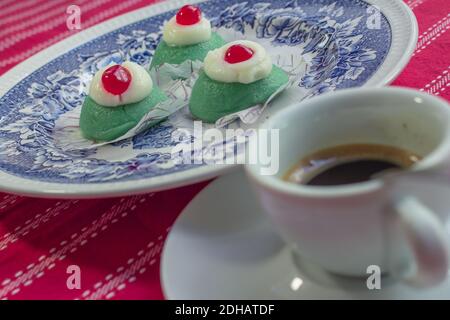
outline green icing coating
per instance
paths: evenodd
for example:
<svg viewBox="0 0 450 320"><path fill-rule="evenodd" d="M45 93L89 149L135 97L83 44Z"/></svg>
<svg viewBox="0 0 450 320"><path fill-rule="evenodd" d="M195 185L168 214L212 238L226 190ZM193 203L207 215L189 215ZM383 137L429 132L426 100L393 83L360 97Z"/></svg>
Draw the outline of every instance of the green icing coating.
<svg viewBox="0 0 450 320"><path fill-rule="evenodd" d="M150 95L144 99L138 102L116 107L109 107L101 106L88 96L86 98L83 104L80 117L80 128L84 136L88 139L96 141L110 141L115 139L124 134L136 125L148 111L159 103L167 99L167 97L162 90L154 86Z"/></svg>
<svg viewBox="0 0 450 320"><path fill-rule="evenodd" d="M206 75L202 70L192 90L189 105L190 110L193 116L206 122L213 123L223 116L240 111L252 106L266 102L271 95L279 88L288 82L288 75L281 69L274 65L272 71L268 77L249 84L235 83L224 83L213 80Z"/></svg>
<svg viewBox="0 0 450 320"><path fill-rule="evenodd" d="M211 37L208 41L192 45L182 46L170 46L162 39L155 51L151 62L150 69L156 66L158 66L164 63L175 64L180 64L187 60L198 60L203 61L209 51L216 49L222 46L226 43L217 33L213 32L212 33Z"/></svg>

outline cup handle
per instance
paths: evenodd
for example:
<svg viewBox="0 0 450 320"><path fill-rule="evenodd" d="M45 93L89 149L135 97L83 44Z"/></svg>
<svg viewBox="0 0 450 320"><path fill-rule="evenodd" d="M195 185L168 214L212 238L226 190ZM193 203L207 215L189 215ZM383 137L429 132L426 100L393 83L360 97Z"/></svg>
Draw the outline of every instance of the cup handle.
<svg viewBox="0 0 450 320"><path fill-rule="evenodd" d="M404 233L413 257L413 262L415 268L409 268L409 272L400 276L404 281L411 285L423 287L436 285L443 281L447 277L449 266L449 257L450 251L447 233L438 217L428 208L417 199L411 196L407 196L402 198L395 203L395 216L398 220L398 225Z"/></svg>

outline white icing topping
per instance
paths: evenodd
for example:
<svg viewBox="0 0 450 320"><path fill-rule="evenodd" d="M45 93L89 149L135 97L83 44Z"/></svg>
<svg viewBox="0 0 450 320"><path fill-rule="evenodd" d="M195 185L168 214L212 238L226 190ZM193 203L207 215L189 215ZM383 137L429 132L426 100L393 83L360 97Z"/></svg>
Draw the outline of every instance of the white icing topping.
<svg viewBox="0 0 450 320"><path fill-rule="evenodd" d="M247 84L266 78L272 72L272 65L271 58L260 44L252 41L242 40L231 42L217 49L210 51L207 55L204 61L204 71L210 78L217 81L229 83L236 82ZM254 54L249 60L233 64L226 62L224 58L226 52L230 46L238 44L245 46L253 50Z"/></svg>
<svg viewBox="0 0 450 320"><path fill-rule="evenodd" d="M122 95L115 95L106 91L103 86L102 81L102 76L104 71L111 66L106 67L98 71L94 76L91 83L89 91L89 96L100 105L107 107L115 107L126 104L138 102L150 95L153 85L152 80L148 72L144 68L137 64L126 60L121 66L125 68L131 73L131 82L127 90Z"/></svg>
<svg viewBox="0 0 450 320"><path fill-rule="evenodd" d="M176 20L176 16L174 16L164 25L163 30L163 39L168 45L173 46L181 46L197 44L203 42L208 41L211 36L211 25L210 21L202 16L201 20L197 23L192 25L182 25L178 24Z"/></svg>

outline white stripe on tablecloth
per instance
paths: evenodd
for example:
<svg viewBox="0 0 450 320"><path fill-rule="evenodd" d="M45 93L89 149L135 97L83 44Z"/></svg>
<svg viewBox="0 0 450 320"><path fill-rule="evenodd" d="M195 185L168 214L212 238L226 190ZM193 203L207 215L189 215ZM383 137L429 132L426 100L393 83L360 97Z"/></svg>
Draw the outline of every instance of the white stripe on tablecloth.
<svg viewBox="0 0 450 320"><path fill-rule="evenodd" d="M41 24L33 28L30 28L21 32L19 32L3 39L0 44L0 52L5 50L19 42L24 40L35 35L52 29L58 26L58 25L65 24L66 20L66 16L63 14L51 20ZM83 7L83 11L85 14L90 11L102 5L111 1L112 0L99 0L88 4Z"/></svg>
<svg viewBox="0 0 450 320"><path fill-rule="evenodd" d="M44 213L38 213L32 218L28 220L22 225L15 227L12 232L5 234L0 241L0 252L5 250L8 246L33 231L38 230L38 228L57 216L61 213L65 211L78 202L77 200L69 200L65 201L58 201L53 207L49 207Z"/></svg>
<svg viewBox="0 0 450 320"><path fill-rule="evenodd" d="M131 283L135 281L137 276L146 272L148 268L154 265L157 260L158 255L160 254L164 245L164 240L162 236L158 236L157 240L149 242L146 248L138 251L135 256L134 256L126 261L128 262L117 268L117 275L115 276L110 275L106 276L104 285L101 281L96 283L91 290L86 290L81 294L81 299L91 300L104 299L112 299L118 290L122 290L126 287L127 283ZM129 265L124 267L124 265Z"/></svg>
<svg viewBox="0 0 450 320"><path fill-rule="evenodd" d="M47 256L41 256L38 261L30 264L24 271L20 270L14 273L16 277L14 280L6 279L3 280L3 286L0 290L0 299L6 297L10 294L15 296L22 288L22 286L29 287L33 281L43 276L45 272L54 268L58 262L63 260L72 253L73 253L83 246L91 239L95 238L100 233L107 229L111 225L128 216L128 208L130 212L134 211L138 205L142 203L142 199L153 196L152 194L141 196L135 196L127 198L123 198L119 204L114 206L105 212L97 219L92 222L89 227L83 228L66 240L60 242L60 249L54 248L50 249Z"/></svg>
<svg viewBox="0 0 450 320"><path fill-rule="evenodd" d="M8 194L7 193L0 201L0 212L5 212L18 202L18 200L22 199L22 197L16 195Z"/></svg>
<svg viewBox="0 0 450 320"><path fill-rule="evenodd" d="M42 5L31 8L25 11L20 12L5 18L0 21L0 26L5 25L12 22L18 21L22 21L16 24L19 25L22 23L25 23L30 20L25 18L31 17L29 19L35 18L40 16L42 11L47 10L62 2L67 0L52 0ZM61 15L65 15L65 10L60 6L56 8Z"/></svg>
<svg viewBox="0 0 450 320"><path fill-rule="evenodd" d="M8 5L9 5L13 2L18 1L16 0L5 0L1 2L0 3L0 9L2 9Z"/></svg>
<svg viewBox="0 0 450 320"><path fill-rule="evenodd" d="M450 23L449 19L450 17L450 13L444 17L437 22L432 26L429 28L419 36L419 40L417 46L417 47L421 47L422 46L441 31Z"/></svg>
<svg viewBox="0 0 450 320"><path fill-rule="evenodd" d="M414 9L418 7L418 6L422 4L427 0L413 0L408 2L407 1L408 6L412 9Z"/></svg>
<svg viewBox="0 0 450 320"><path fill-rule="evenodd" d="M57 15L62 15L61 9L62 8L58 7L52 10L45 12L47 13L37 15L34 17L21 23L18 23L4 29L0 30L0 37L3 37L10 34L11 33L19 31L26 28L30 28L35 25L43 21L53 17ZM81 5L92 0L81 0L78 2L80 6ZM0 42L2 39L0 38Z"/></svg>
<svg viewBox="0 0 450 320"><path fill-rule="evenodd" d="M424 91L425 91L430 94L440 95L441 93L447 89L450 85L450 66L446 69L434 79L419 90Z"/></svg>
<svg viewBox="0 0 450 320"><path fill-rule="evenodd" d="M421 34L417 45L416 50L413 55L415 55L423 50L443 34L450 29L450 13L449 13L437 22L426 31Z"/></svg>
<svg viewBox="0 0 450 320"><path fill-rule="evenodd" d="M54 37L47 40L25 51L3 60L0 60L0 68L7 66L11 64L14 64L27 58L39 51L45 48L74 33L74 32L70 30L63 32ZM85 28L92 26L105 19L115 15L119 12L133 5L142 1L143 0L133 0L129 1L126 1L117 6L110 8L99 13L85 21L82 21L82 27Z"/></svg>
<svg viewBox="0 0 450 320"><path fill-rule="evenodd" d="M0 19L1 19L5 16L10 15L14 13L16 13L20 10L25 10L25 9L25 8L33 6L33 8L32 9L39 6L42 1L30 0L22 0L24 1L19 1L12 5L0 11ZM28 9L26 9L26 10L30 10Z"/></svg>

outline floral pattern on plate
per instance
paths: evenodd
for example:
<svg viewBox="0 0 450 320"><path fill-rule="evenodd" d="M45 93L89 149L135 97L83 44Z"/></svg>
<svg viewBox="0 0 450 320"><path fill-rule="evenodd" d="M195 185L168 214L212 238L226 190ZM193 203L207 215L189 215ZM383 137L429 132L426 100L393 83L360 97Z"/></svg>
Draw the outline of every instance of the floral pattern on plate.
<svg viewBox="0 0 450 320"><path fill-rule="evenodd" d="M177 164L171 162L170 148L179 143L172 139L172 134L177 128L171 118L157 126L132 138L96 149L67 151L62 151L55 145L51 134L56 121L60 115L80 105L83 101L87 87L94 73L99 69L113 62L117 64L127 59L148 67L154 51L161 38L161 27L176 11L170 11L120 28L95 39L64 54L33 73L19 83L0 99L0 168L6 172L26 178L52 182L71 183L96 183L149 178L192 169L207 164ZM391 43L391 29L385 17L381 15L379 28L372 29L368 24L370 13L368 4L360 0L352 0L344 3L335 0L269 1L229 1L211 0L199 4L219 33L258 40L268 46L269 54L281 50L290 50L294 53L300 53L308 63L308 68L298 84L299 98L310 97L330 91L363 85L384 61Z"/></svg>

